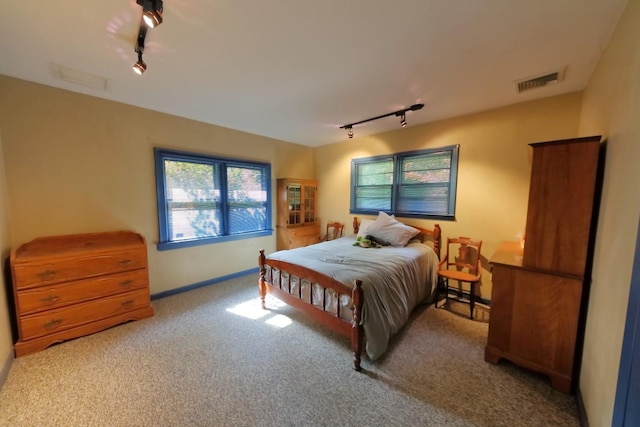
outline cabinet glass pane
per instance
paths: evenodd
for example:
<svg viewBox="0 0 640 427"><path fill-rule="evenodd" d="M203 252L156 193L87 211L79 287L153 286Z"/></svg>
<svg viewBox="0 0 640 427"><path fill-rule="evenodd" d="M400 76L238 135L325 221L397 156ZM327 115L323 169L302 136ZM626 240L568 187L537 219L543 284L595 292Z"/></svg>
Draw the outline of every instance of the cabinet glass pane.
<svg viewBox="0 0 640 427"><path fill-rule="evenodd" d="M315 187L308 187L310 186L304 188L304 199L305 213L304 218L305 222L309 223L311 222L315 222L315 203L316 203L315 199L316 191Z"/></svg>
<svg viewBox="0 0 640 427"><path fill-rule="evenodd" d="M302 189L301 185L297 184L290 184L287 189L288 193L289 213L289 224L292 225L296 224L300 224L301 220L301 193Z"/></svg>
<svg viewBox="0 0 640 427"><path fill-rule="evenodd" d="M289 224L291 225L296 224L300 224L300 211L291 211L289 214Z"/></svg>

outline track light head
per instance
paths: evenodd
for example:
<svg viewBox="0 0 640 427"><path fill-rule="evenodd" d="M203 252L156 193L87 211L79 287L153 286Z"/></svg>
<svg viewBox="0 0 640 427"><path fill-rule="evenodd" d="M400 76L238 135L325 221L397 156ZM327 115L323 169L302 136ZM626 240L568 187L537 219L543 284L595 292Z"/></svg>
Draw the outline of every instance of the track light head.
<svg viewBox="0 0 640 427"><path fill-rule="evenodd" d="M401 116L401 122L400 122L402 127L406 127L407 123L406 121L406 117L405 113L402 113Z"/></svg>
<svg viewBox="0 0 640 427"><path fill-rule="evenodd" d="M146 71L147 67L145 62L143 61L141 52L138 52L138 60L133 66L133 71L139 75L141 75Z"/></svg>
<svg viewBox="0 0 640 427"><path fill-rule="evenodd" d="M162 13L157 11L148 11L143 14L143 18L146 25L150 28L154 28L162 23L163 19L162 17Z"/></svg>
<svg viewBox="0 0 640 427"><path fill-rule="evenodd" d="M354 135L353 132L352 127L348 127L347 130L348 128L348 132L347 134L349 139L352 139Z"/></svg>
<svg viewBox="0 0 640 427"><path fill-rule="evenodd" d="M155 28L163 22L163 4L162 0L137 0L138 5L142 6L143 10L143 19L145 24L150 28Z"/></svg>

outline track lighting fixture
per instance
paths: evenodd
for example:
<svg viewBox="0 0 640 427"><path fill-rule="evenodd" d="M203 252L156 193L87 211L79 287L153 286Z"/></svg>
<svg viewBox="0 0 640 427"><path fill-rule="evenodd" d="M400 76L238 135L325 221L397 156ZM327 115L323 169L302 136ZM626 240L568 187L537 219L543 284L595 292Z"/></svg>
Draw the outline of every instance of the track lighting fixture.
<svg viewBox="0 0 640 427"><path fill-rule="evenodd" d="M340 126L341 129L346 129L348 132L348 137L349 139L353 138L353 126L354 126L382 118L394 115L401 118L401 126L405 128L407 123L406 118L406 113L409 111L416 111L422 109L424 106L424 104L415 104L410 107L389 113L377 116L356 122Z"/></svg>
<svg viewBox="0 0 640 427"><path fill-rule="evenodd" d="M147 67L145 62L143 61L142 57L144 50L144 45L146 34L147 28L145 25L141 25L139 31L134 51L138 54L138 61L133 65L133 69L138 75L142 75L146 70Z"/></svg>
<svg viewBox="0 0 640 427"><path fill-rule="evenodd" d="M138 55L138 61L133 65L133 69L137 74L141 75L145 72L147 67L142 58L142 55L144 51L144 44L146 36L147 28L154 28L162 23L163 19L162 15L163 11L163 0L136 0L136 3L142 7L143 11L142 18L140 24L138 36L136 42L135 51Z"/></svg>
<svg viewBox="0 0 640 427"><path fill-rule="evenodd" d="M137 4L143 7L143 19L146 25L150 28L154 28L163 22L162 12L163 14L163 4L162 0L137 0Z"/></svg>

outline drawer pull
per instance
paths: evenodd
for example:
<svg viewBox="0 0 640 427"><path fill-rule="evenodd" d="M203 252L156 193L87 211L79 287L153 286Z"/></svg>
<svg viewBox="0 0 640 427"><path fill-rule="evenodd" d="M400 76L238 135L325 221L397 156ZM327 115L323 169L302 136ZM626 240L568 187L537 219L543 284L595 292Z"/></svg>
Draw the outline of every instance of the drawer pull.
<svg viewBox="0 0 640 427"><path fill-rule="evenodd" d="M47 322L43 325L46 330L51 330L55 329L61 325L62 319L53 319Z"/></svg>
<svg viewBox="0 0 640 427"><path fill-rule="evenodd" d="M55 270L47 270L37 274L38 277L42 280L49 280L55 277L57 273L57 271Z"/></svg>
<svg viewBox="0 0 640 427"><path fill-rule="evenodd" d="M127 288L131 286L134 282L135 281L128 279L130 280L126 280L119 282L120 286Z"/></svg>
<svg viewBox="0 0 640 427"><path fill-rule="evenodd" d="M125 300L127 301L123 301L121 304L122 307L127 309L134 305L134 300Z"/></svg>
<svg viewBox="0 0 640 427"><path fill-rule="evenodd" d="M130 259L123 259L119 261L119 264L122 266L128 266L133 261Z"/></svg>
<svg viewBox="0 0 640 427"><path fill-rule="evenodd" d="M59 299L59 297L55 295L49 295L49 296L42 298L41 299L41 303L42 301L43 305L52 305L58 301Z"/></svg>

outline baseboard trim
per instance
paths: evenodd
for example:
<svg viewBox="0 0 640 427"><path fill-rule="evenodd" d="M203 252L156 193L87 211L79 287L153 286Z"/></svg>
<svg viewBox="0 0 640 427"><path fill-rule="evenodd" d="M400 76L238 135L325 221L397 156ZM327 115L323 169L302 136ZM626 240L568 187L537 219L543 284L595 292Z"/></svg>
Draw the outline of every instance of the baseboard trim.
<svg viewBox="0 0 640 427"><path fill-rule="evenodd" d="M579 419L579 420L581 427L589 427L589 424L584 404L579 388L576 390L575 399L578 411Z"/></svg>
<svg viewBox="0 0 640 427"><path fill-rule="evenodd" d="M202 287L211 285L232 279L250 274L256 274L256 288L257 286L257 274L260 268L256 267L251 269L215 278L210 279L162 292L156 293L151 295L151 301L158 299L178 294Z"/></svg>
<svg viewBox="0 0 640 427"><path fill-rule="evenodd" d="M474 296L474 301L477 303L483 304L489 307L490 307L491 303L491 300L477 295ZM453 295L455 297L457 296L458 292L452 289L448 289L447 292L449 295ZM444 290L442 290L441 294L440 299L444 299ZM450 298L454 300L456 299L454 298ZM468 291L466 294L468 295Z"/></svg>
<svg viewBox="0 0 640 427"><path fill-rule="evenodd" d="M2 366L2 370L0 370L0 389L2 388L8 377L9 372L15 358L12 350L8 355L5 361Z"/></svg>

